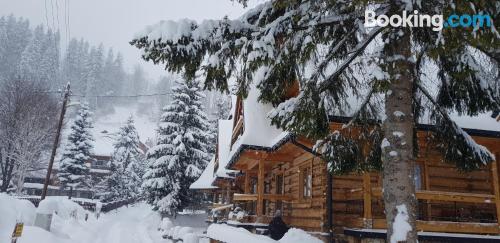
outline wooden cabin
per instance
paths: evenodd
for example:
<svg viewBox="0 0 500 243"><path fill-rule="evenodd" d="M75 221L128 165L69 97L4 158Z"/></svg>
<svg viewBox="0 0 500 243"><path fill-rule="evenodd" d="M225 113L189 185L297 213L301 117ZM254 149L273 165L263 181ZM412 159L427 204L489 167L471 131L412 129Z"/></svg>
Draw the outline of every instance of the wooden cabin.
<svg viewBox="0 0 500 243"><path fill-rule="evenodd" d="M327 172L327 164L312 152L312 142L271 126L266 116L271 107L257 102L258 91L252 89L246 100L237 99L231 118L225 122L233 125L221 133L231 132L231 136L219 137L219 145L230 140L228 151L218 151L213 167L206 167L215 174L208 189L225 200L215 200L222 203L214 207L239 208L245 211L244 217L234 217L233 213L220 218L228 224L252 230L266 225L270 221L277 210L281 210L285 222L292 227L300 228L327 242L333 237L339 242L358 242L363 239L384 241L386 227L381 187L382 183L381 173L352 174L341 176L333 176ZM440 237L449 238L451 233L465 242L477 236L471 235L495 235L488 238L500 241L500 200L499 167L497 161L485 166L479 170L468 173L459 172L453 165L444 162L440 153L432 146L428 146L428 139L431 134L431 126L421 124L417 133L420 149L415 170L415 184L418 201L418 226L420 241L440 241ZM471 129L464 129L478 143L488 148L496 157L500 159L500 132ZM341 117L332 117L331 122L331 130L337 130L350 119ZM215 176L224 164L224 170L233 171L224 178Z"/></svg>

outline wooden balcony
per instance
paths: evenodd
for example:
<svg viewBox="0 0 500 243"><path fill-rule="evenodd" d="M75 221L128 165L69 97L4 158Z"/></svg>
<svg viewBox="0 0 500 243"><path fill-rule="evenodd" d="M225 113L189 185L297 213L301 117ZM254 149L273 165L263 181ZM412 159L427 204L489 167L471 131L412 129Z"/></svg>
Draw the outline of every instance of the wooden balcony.
<svg viewBox="0 0 500 243"><path fill-rule="evenodd" d="M418 231L438 232L463 233L484 234L500 234L500 225L498 221L500 198L498 191L498 186L494 186L495 194L488 194L468 193L444 191L426 190L420 190L416 191L416 196L419 201L429 203L433 202L445 205L456 205L456 203L491 204L495 205L497 209L497 222L463 222L435 220L417 220L417 227ZM383 218L374 218L372 214L372 206L373 201L381 201L383 197L381 187L371 187L370 178L368 173L363 176L363 188L334 191L334 200L341 201L362 201L363 207L363 214L361 218L339 218L341 222L349 227L361 228L386 229L386 220ZM495 173L494 175L494 182L499 181ZM492 171L496 171L496 166L493 166Z"/></svg>

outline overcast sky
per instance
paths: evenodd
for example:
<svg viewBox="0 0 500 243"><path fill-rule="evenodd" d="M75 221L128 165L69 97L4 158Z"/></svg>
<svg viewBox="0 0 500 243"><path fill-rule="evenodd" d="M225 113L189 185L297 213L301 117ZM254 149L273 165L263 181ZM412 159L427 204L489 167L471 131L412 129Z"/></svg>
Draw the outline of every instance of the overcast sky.
<svg viewBox="0 0 500 243"><path fill-rule="evenodd" d="M167 19L175 20L186 18L197 20L210 19L219 19L226 15L232 18L237 18L246 11L240 4L227 0L0 0L0 15L8 15L12 13L17 16L28 18L32 26L41 24L61 30L62 45L65 45L66 27L65 3L69 1L69 28L71 37L84 38L93 44L103 43L107 48L111 47L123 53L126 65L130 69L134 64L139 63L150 73L150 77L157 79L164 71L159 67L141 60L137 49L128 44L135 33L141 30L146 26ZM253 0L249 5L251 6L263 0Z"/></svg>

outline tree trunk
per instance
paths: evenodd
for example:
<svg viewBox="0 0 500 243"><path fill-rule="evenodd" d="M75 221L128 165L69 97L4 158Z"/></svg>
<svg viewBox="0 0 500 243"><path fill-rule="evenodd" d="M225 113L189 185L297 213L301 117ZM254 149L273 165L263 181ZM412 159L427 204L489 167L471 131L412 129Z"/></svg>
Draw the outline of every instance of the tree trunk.
<svg viewBox="0 0 500 243"><path fill-rule="evenodd" d="M384 50L386 56L387 70L390 82L385 101L386 118L384 125L385 140L382 144L383 178L383 192L387 225L387 242L417 242L416 221L416 213L417 201L415 196L414 175L415 159L413 155L414 144L413 133L414 124L412 98L414 64L411 60L411 33L409 28L395 29L388 35L389 41Z"/></svg>

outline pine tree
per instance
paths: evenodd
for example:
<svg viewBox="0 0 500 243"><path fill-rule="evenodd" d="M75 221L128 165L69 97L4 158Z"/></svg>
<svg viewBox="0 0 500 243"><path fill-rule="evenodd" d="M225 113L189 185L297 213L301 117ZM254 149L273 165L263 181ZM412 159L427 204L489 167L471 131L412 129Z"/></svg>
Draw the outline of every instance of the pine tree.
<svg viewBox="0 0 500 243"><path fill-rule="evenodd" d="M32 80L41 81L41 74L42 72L40 62L42 59L44 52L44 46L47 40L43 26L39 25L34 29L33 36L28 45L22 54L21 59L19 66L19 72L21 77L25 79Z"/></svg>
<svg viewBox="0 0 500 243"><path fill-rule="evenodd" d="M39 61L40 69L40 81L45 83L49 87L56 88L60 88L59 82L59 78L60 46L60 39L59 32L54 32L49 29L46 33L45 40L42 57Z"/></svg>
<svg viewBox="0 0 500 243"><path fill-rule="evenodd" d="M22 18L16 18L12 15L1 18L0 22L3 27L0 27L0 41L3 51L0 56L0 81L3 79L16 79L19 75L19 65L21 60L22 54L32 38L32 32L29 26L29 21Z"/></svg>
<svg viewBox="0 0 500 243"><path fill-rule="evenodd" d="M208 161L207 148L207 132L208 127L206 115L204 114L201 102L203 95L197 82L191 81L186 83L180 82L176 82L177 86L173 88L173 99L172 103L164 108L159 124L157 145L151 148L147 153L148 167L143 178L144 178L143 188L146 193L147 201L163 214L174 214L185 207L191 202L193 192L189 190L189 185L195 181L205 167Z"/></svg>
<svg viewBox="0 0 500 243"><path fill-rule="evenodd" d="M84 77L86 81L86 86L84 92L86 96L99 94L100 91L99 86L102 81L102 77L104 61L104 48L101 43L98 47L92 46L88 57L85 64L85 68ZM94 102L91 107L97 107L97 104Z"/></svg>
<svg viewBox="0 0 500 243"><path fill-rule="evenodd" d="M370 10L389 16L400 14L405 10L432 15L458 12L471 14L478 13L498 17L498 6L486 0L474 1L414 1L392 0L387 2L307 0L287 1L272 0L259 5L238 19L207 20L200 23L189 20L163 22L149 28L130 43L144 51L143 58L158 63L164 63L168 71L181 72L189 79L194 78L199 70L204 72L206 89L228 90L228 79L236 77L236 93L245 98L251 83L255 83L260 91L259 101L272 104L276 107L270 115L273 125L317 141L315 148L323 157L332 173L342 174L354 171L365 171L383 168L383 192L389 242L416 242L416 200L413 182L416 150L416 124L425 112L430 113L435 126L434 137L447 162L453 163L460 169L465 171L476 169L493 160L492 154L483 147L476 144L448 115L450 111L470 115L497 110L500 106L500 97L497 80L499 79L498 34L495 27L465 28L448 28L437 32L430 27L364 27L364 10ZM352 116L351 121L338 131L330 131L329 116L347 113ZM394 234L394 222L397 215L407 218L408 231ZM286 92L298 81L301 90L296 98L285 99ZM359 137L350 137L348 132L356 126L363 131ZM429 89L436 90L436 95L430 94ZM175 29L177 34L169 32Z"/></svg>
<svg viewBox="0 0 500 243"><path fill-rule="evenodd" d="M86 163L91 160L91 151L93 147L92 142L94 140L90 130L93 126L93 122L91 116L91 112L86 104L82 104L72 125L67 141L61 160L58 175L61 184L65 187L69 186L75 189L80 189L78 188L86 189L90 188L90 179L89 168Z"/></svg>
<svg viewBox="0 0 500 243"><path fill-rule="evenodd" d="M110 198L114 200L118 199L133 198L139 196L143 166L143 157L140 151L139 145L140 143L139 137L134 124L133 118L130 116L126 123L121 127L116 135L116 140L114 144L114 151L112 161L112 173L108 179L108 187L110 194Z"/></svg>

